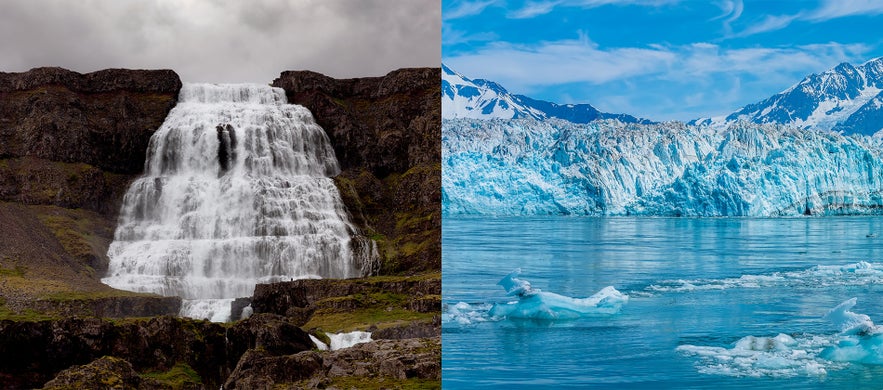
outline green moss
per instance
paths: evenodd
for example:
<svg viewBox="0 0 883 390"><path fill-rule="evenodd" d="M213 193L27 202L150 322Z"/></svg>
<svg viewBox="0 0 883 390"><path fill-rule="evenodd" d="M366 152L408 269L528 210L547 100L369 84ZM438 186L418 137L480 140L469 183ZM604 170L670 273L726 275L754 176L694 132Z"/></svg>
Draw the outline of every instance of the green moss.
<svg viewBox="0 0 883 390"><path fill-rule="evenodd" d="M0 276L23 277L27 268L21 265L17 265L12 268L0 268Z"/></svg>
<svg viewBox="0 0 883 390"><path fill-rule="evenodd" d="M184 363L178 363L168 371L164 372L157 372L142 374L143 377L149 378L177 389L179 388L183 388L187 385L197 385L202 384L202 379L196 371L188 365Z"/></svg>
<svg viewBox="0 0 883 390"><path fill-rule="evenodd" d="M0 307L0 320L9 320L21 322L35 322L39 321L57 319L56 317L35 311L31 309L25 309L19 313L12 310L6 307L5 302Z"/></svg>
<svg viewBox="0 0 883 390"><path fill-rule="evenodd" d="M407 324L413 321L430 321L436 313L422 313L410 311L402 308L386 307L388 308L374 308L358 309L342 312L331 309L320 309L316 311L307 323L303 327L307 329L315 329L332 332L346 332L358 330L365 330L373 326L378 329L382 329Z"/></svg>
<svg viewBox="0 0 883 390"><path fill-rule="evenodd" d="M41 296L40 298L55 301L73 301L80 300L84 301L91 300L118 297L128 297L132 296L145 297L158 297L159 295L154 294L133 292L121 290L107 289L108 290L94 291L71 291L47 293Z"/></svg>

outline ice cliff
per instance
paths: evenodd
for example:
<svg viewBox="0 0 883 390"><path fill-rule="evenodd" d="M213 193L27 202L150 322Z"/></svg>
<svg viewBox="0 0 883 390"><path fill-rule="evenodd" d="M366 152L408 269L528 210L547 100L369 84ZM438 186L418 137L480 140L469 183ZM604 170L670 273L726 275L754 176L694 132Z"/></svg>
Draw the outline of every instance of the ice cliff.
<svg viewBox="0 0 883 390"><path fill-rule="evenodd" d="M726 127L686 125L678 122L644 125L609 120L580 124L559 120L490 120L446 119L442 125L442 208L444 214L524 215L564 214L593 215L751 216L874 214L883 211L883 145L879 140L861 136L847 136L830 132L807 131L779 125L738 121Z"/></svg>

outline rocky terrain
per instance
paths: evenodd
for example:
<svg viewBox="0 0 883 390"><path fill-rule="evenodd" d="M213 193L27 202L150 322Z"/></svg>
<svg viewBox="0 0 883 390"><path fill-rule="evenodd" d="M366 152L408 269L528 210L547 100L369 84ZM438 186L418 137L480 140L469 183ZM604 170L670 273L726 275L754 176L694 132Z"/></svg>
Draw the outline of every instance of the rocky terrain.
<svg viewBox="0 0 883 390"><path fill-rule="evenodd" d="M29 318L38 313L64 315L75 314L120 316L177 313L178 299L146 296L113 290L97 281L105 270L107 246L112 239L119 207L129 181L142 171L148 140L175 104L182 84L178 76L171 70L131 70L113 69L81 74L58 68L38 68L24 73L0 73L0 162L0 232L0 311L0 315Z"/></svg>
<svg viewBox="0 0 883 390"><path fill-rule="evenodd" d="M310 108L317 122L328 133L343 171L335 180L356 223L378 242L381 255L380 274L410 274L441 269L440 151L441 147L440 68L421 68L396 70L382 77L350 79L334 79L311 71L285 71L272 84L285 90L289 101Z"/></svg>
<svg viewBox="0 0 883 390"><path fill-rule="evenodd" d="M285 88L291 102L307 105L330 136L344 172L335 180L357 224L378 242L382 258L374 277L351 280L310 280L259 286L255 297L237 302L241 307L253 303L253 317L225 325L175 317L181 299L115 290L99 283L107 267L106 249L113 237L118 211L127 186L143 169L147 142L176 102L182 83L173 71L110 70L81 74L58 68L41 68L21 73L0 73L0 198L0 365L0 388L42 387L51 388L232 388L438 388L440 376L440 122L438 69L403 69L378 78L337 80L310 72L285 72L275 83ZM307 333L326 340L325 333L355 330L369 330L376 341L340 351L316 351Z"/></svg>

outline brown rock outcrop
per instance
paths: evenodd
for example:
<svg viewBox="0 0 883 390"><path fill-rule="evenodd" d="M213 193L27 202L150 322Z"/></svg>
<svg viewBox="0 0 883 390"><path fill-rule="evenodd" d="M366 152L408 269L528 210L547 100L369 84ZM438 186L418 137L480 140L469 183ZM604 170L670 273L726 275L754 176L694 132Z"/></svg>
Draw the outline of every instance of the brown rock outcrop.
<svg viewBox="0 0 883 390"><path fill-rule="evenodd" d="M40 321L0 321L0 388L28 388L39 387L63 370L75 365L85 365L103 356L112 356L127 361L137 372L166 371L178 364L185 364L194 370L208 388L217 388L228 376L246 351L256 349L273 356L291 354L313 349L314 345L305 332L278 316L267 314L260 314L229 327L217 323L168 316L116 322L94 318L74 318Z"/></svg>
<svg viewBox="0 0 883 390"><path fill-rule="evenodd" d="M43 390L93 389L118 389L122 390L135 389L140 390L167 389L171 390L172 386L165 386L155 381L143 378L136 373L131 364L125 360L109 356L104 356L85 365L74 366L59 373L55 378L44 385Z"/></svg>
<svg viewBox="0 0 883 390"><path fill-rule="evenodd" d="M285 89L289 102L302 105L311 110L317 122L328 133L343 171L335 180L356 223L378 241L382 259L379 274L409 274L440 269L440 172L441 113L440 108L440 68L397 69L382 77L350 79L334 79L311 71L285 71L272 85Z"/></svg>
<svg viewBox="0 0 883 390"><path fill-rule="evenodd" d="M278 386L293 388L323 388L337 378L361 378L375 382L382 378L398 380L413 379L441 380L441 349L439 336L433 338L396 340L379 340L336 351L307 351L291 355L275 356L255 350L248 351L243 357L224 385L225 388L269 389Z"/></svg>
<svg viewBox="0 0 883 390"><path fill-rule="evenodd" d="M440 302L435 305L427 305L421 304L411 305L411 302L421 301L433 297L437 298L441 292L441 278L410 278L394 280L377 280L368 278L339 280L327 279L308 279L268 284L257 284L252 300L252 307L255 313L272 313L296 318L303 317L298 315L305 310L308 314L317 308L317 304L330 298L336 298L381 292L385 294L406 294L409 298L405 304L414 307L409 307L412 311L429 312L440 312ZM350 303L346 300L336 299L326 304L346 305ZM336 309L352 310L356 307L336 307ZM303 322L310 317L307 315Z"/></svg>
<svg viewBox="0 0 883 390"><path fill-rule="evenodd" d="M128 184L143 168L149 139L175 105L182 84L177 74L169 70L135 70L111 69L82 74L59 68L36 68L24 73L0 73L0 220L8 237L0 237L0 268L17 270L13 275L0 279L0 295L6 297L5 304L15 312L50 308L52 312L82 315L155 315L168 313L170 301L149 297L147 302L135 303L141 297L113 298L88 303L89 298L69 300L61 296L66 292L112 295L99 281L107 266L107 245L111 242L118 212ZM152 306L162 310L151 313ZM36 301L51 295L50 300Z"/></svg>
<svg viewBox="0 0 883 390"><path fill-rule="evenodd" d="M109 69L86 74L81 74L60 68L37 68L23 73L0 73L0 136L4 141L0 146L0 158L31 156L53 161L73 163L85 163L113 173L136 174L142 171L149 139L153 132L160 126L175 103L182 84L177 74L170 70L137 70Z"/></svg>

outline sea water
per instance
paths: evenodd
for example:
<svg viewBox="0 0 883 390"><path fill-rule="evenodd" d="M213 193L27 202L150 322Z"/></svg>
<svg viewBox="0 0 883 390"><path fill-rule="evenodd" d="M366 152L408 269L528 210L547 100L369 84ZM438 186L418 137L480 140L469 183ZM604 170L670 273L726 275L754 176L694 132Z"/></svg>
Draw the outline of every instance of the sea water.
<svg viewBox="0 0 883 390"><path fill-rule="evenodd" d="M481 218L446 216L443 222L443 388L883 388L883 338L872 321L883 324L883 217L774 218L593 218L553 217ZM576 299L595 297L609 287L628 298L615 310L560 318L501 315L495 307L530 304L524 294L508 294L505 278L520 267L517 277L531 289Z"/></svg>

